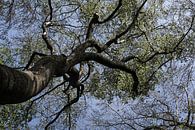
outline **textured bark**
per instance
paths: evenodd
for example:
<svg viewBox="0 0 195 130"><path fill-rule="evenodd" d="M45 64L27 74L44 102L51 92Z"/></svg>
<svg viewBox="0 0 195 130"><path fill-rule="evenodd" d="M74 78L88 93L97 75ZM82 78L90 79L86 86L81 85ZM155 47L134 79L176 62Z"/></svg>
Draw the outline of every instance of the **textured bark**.
<svg viewBox="0 0 195 130"><path fill-rule="evenodd" d="M136 74L135 70L133 70L127 66L122 62L117 61L113 61L105 57L104 57L99 53L93 53L85 52L86 48L90 47L101 48L95 41L91 40L89 40L89 41L77 47L72 55L68 57L68 58L63 55L57 55L45 56L35 63L34 66L29 69L25 71L19 71L4 65L0 65L0 104L13 104L20 103L26 101L39 93L45 88L46 88L50 80L54 77L59 77L65 75L66 73L73 78L74 81L69 81L76 84L79 79L73 77L77 76L76 77L78 76L73 73L72 74L71 68L75 66L77 64L82 62L83 61L94 61L110 68L117 69L128 73L132 75L133 81L133 85L132 89L137 95L138 91L139 80ZM27 66L29 65L28 63Z"/></svg>
<svg viewBox="0 0 195 130"><path fill-rule="evenodd" d="M60 55L61 56L47 56L38 61L33 67L26 71L19 71L11 68L4 65L0 65L0 104L14 104L23 102L27 100L41 92L48 84L52 77L57 76L62 76L64 73L66 66L65 67L66 62L66 58Z"/></svg>

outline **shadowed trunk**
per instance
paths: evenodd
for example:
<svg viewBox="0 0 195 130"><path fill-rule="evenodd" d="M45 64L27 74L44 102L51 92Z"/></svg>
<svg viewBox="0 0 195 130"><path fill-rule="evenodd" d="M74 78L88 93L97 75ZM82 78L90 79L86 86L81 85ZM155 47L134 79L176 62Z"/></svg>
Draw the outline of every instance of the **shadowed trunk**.
<svg viewBox="0 0 195 130"><path fill-rule="evenodd" d="M4 65L0 65L0 104L14 104L23 102L38 94L39 93L46 87L53 76L59 76L63 75L65 68L66 59L62 56L58 56L48 56L41 59L37 62L36 63L33 67L26 71L19 71Z"/></svg>
<svg viewBox="0 0 195 130"><path fill-rule="evenodd" d="M70 70L75 65L82 62L83 61L94 61L110 68L117 69L128 73L132 75L133 80L132 91L134 91L137 95L137 89L139 84L139 80L136 74L136 72L127 66L122 62L119 62L113 61L105 57L98 53L91 53L82 51L88 46L83 45L83 46L78 47L74 54L68 58L63 55L55 55L45 56L35 63L34 66L29 69L25 71L19 71L4 65L0 65L0 104L14 104L23 102L38 94L45 88L46 88L50 80L54 77L60 77L67 73L67 72L72 73ZM74 79L76 83L78 79L74 78ZM29 62L27 66L31 63ZM74 77L74 73L73 76Z"/></svg>

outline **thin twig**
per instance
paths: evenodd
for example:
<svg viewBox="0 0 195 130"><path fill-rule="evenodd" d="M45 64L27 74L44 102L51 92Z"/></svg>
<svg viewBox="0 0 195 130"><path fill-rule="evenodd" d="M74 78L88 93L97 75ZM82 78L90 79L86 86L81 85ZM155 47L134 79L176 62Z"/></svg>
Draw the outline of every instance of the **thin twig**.
<svg viewBox="0 0 195 130"><path fill-rule="evenodd" d="M118 34L112 39L111 39L108 41L106 43L102 49L101 52L108 48L108 46L109 48L111 44L116 43L118 42L116 41L128 32L133 28L138 17L141 10L147 1L148 0L145 0L142 4L138 9L135 14L133 18L133 20L124 31Z"/></svg>
<svg viewBox="0 0 195 130"><path fill-rule="evenodd" d="M122 0L119 0L117 7L113 10L113 11L108 17L101 21L99 21L99 17L98 14L94 13L94 14L90 22L89 23L87 31L86 38L84 39L89 40L87 39L91 38L92 33L93 31L93 27L94 29L93 25L98 24L102 24L107 22L113 18L116 13L122 5Z"/></svg>
<svg viewBox="0 0 195 130"><path fill-rule="evenodd" d="M77 87L77 97L72 100L67 104L59 111L57 112L55 118L48 123L45 127L45 130L47 130L49 126L55 122L59 117L65 109L66 109L70 106L75 103L79 100L80 90L79 89L81 88Z"/></svg>

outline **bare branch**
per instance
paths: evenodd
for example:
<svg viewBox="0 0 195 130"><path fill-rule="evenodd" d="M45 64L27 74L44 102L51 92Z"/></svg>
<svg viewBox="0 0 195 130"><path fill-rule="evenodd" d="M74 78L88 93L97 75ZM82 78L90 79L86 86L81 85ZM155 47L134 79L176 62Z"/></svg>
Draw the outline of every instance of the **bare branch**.
<svg viewBox="0 0 195 130"><path fill-rule="evenodd" d="M131 21L131 25L130 23L129 26L122 32L116 35L115 38L111 39L108 41L107 42L102 49L101 52L108 48L111 44L116 43L118 42L116 41L128 32L133 28L136 21L138 17L141 10L147 1L148 0L145 0L142 4L138 9L136 12L132 22Z"/></svg>
<svg viewBox="0 0 195 130"><path fill-rule="evenodd" d="M62 111L63 113L65 109L66 109L75 103L78 102L80 93L80 90L79 89L81 88L77 87L77 97L72 100L67 104L59 111L57 112L55 118L48 123L45 127L45 130L47 130L49 126L55 122L59 117L62 113Z"/></svg>
<svg viewBox="0 0 195 130"><path fill-rule="evenodd" d="M46 18L42 25L42 31L43 29L42 37L46 44L48 49L50 50L50 54L52 55L53 53L53 49L52 44L48 36L48 26L49 22L46 21Z"/></svg>
<svg viewBox="0 0 195 130"><path fill-rule="evenodd" d="M45 54L37 52L33 52L33 53L30 58L30 59L27 64L24 68L23 70L27 70L34 59L36 55L43 56L48 56Z"/></svg>
<svg viewBox="0 0 195 130"><path fill-rule="evenodd" d="M88 26L86 37L86 39L87 41L90 37L91 39L91 35L93 30L93 25L97 23L98 23L99 16L95 13L92 18Z"/></svg>
<svg viewBox="0 0 195 130"><path fill-rule="evenodd" d="M48 0L49 10L49 21L51 21L53 16L53 8L52 7L51 0Z"/></svg>
<svg viewBox="0 0 195 130"><path fill-rule="evenodd" d="M76 54L74 55L84 53L87 48L91 47L95 47L95 48L98 52L102 50L103 46L103 45L98 44L98 42L92 39L88 39L87 41L77 46L77 47L72 51Z"/></svg>
<svg viewBox="0 0 195 130"><path fill-rule="evenodd" d="M53 49L51 41L49 38L48 33L48 29L52 24L53 10L51 3L51 0L48 0L49 9L49 13L47 17L45 19L42 25L42 31L43 29L42 36L42 37L46 44L48 49L50 50L50 54L52 55L53 53ZM49 16L49 21L47 21L48 16Z"/></svg>
<svg viewBox="0 0 195 130"><path fill-rule="evenodd" d="M112 19L116 13L122 5L122 0L119 0L118 4L114 11L106 18L102 21L98 21L98 24L102 24Z"/></svg>
<svg viewBox="0 0 195 130"><path fill-rule="evenodd" d="M89 78L89 77L91 73L91 67L90 63L87 63L88 67L88 69L87 76L80 82L83 83Z"/></svg>
<svg viewBox="0 0 195 130"><path fill-rule="evenodd" d="M67 61L67 62L70 67L82 62L83 61L95 61L103 65L114 69L118 69L126 72L131 74L132 77L134 82L133 85L132 91L135 92L136 95L138 95L138 90L139 80L135 71L126 66L123 62L115 61L111 61L111 60L104 57L98 53L93 53L85 52L85 50L89 47L94 47L100 52L102 50L102 46L98 44L95 40L89 40L84 43L80 45L75 48L73 57Z"/></svg>
<svg viewBox="0 0 195 130"><path fill-rule="evenodd" d="M28 116L30 108L31 108L34 103L35 102L45 96L50 93L56 89L60 86L66 83L67 81L68 80L64 80L64 81L57 85L53 88L46 92L40 96L34 99L33 99L28 107L26 116Z"/></svg>
<svg viewBox="0 0 195 130"><path fill-rule="evenodd" d="M177 44L174 48L173 51L177 51L176 50L183 41L187 35L188 35L192 28L194 22L195 16L194 14L192 17L192 18L189 29L188 28L187 32L183 35L182 36L179 40Z"/></svg>
<svg viewBox="0 0 195 130"><path fill-rule="evenodd" d="M97 42L89 43L85 42L84 45L85 43L85 47L86 48L82 47L84 50L89 47L95 47L97 49L98 53L100 53L104 51L106 49L113 43L117 43L117 40L128 32L134 25L136 21L141 10L145 4L147 0L145 0L142 4L138 9L136 12L132 22L131 23L124 31L119 34L116 35L115 38L111 39L107 42L106 43L105 45L98 45ZM86 41L87 40L91 41L89 39L91 38L92 28L93 30L93 25L97 23L97 24L101 24L107 21L112 17L113 17L122 4L122 0L119 0L119 3L117 7L108 18L107 18L101 22L97 19L100 17L96 14L94 14L92 19L89 24L86 37ZM81 46L83 46L82 44ZM96 44L93 44L94 43Z"/></svg>
<svg viewBox="0 0 195 130"><path fill-rule="evenodd" d="M86 40L92 37L91 36L91 35L93 31L93 25L97 24L101 24L105 23L113 18L116 13L122 5L122 0L119 0L118 4L114 11L106 18L102 21L99 21L99 17L98 14L94 13L94 14L90 22L89 23L86 36Z"/></svg>
<svg viewBox="0 0 195 130"><path fill-rule="evenodd" d="M149 83L157 72L158 72L159 69L170 61L172 58L171 58L167 60L158 66L158 68L153 71L149 78L146 82L146 84L150 84Z"/></svg>
<svg viewBox="0 0 195 130"><path fill-rule="evenodd" d="M99 63L110 68L117 69L121 70L125 72L130 73L133 79L133 85L132 90L137 96L138 94L138 90L139 80L135 71L136 70L133 70L126 66L124 63L116 61L110 61L112 60L105 58L107 57L104 57L98 53L93 53L88 52L84 53L80 58L79 56L80 60L85 61L91 61L89 60L96 61L98 63Z"/></svg>
<svg viewBox="0 0 195 130"><path fill-rule="evenodd" d="M173 53L177 51L177 49L181 43L182 43L185 38L189 33L191 30L194 22L195 16L193 16L192 19L191 24L186 33L182 35L174 48L170 51L156 52L145 60L141 60L139 57L133 56L128 56L122 59L121 61L126 62L130 61L131 60L136 59L139 61L137 62L144 63L145 63L151 60L155 57L159 55L165 55Z"/></svg>

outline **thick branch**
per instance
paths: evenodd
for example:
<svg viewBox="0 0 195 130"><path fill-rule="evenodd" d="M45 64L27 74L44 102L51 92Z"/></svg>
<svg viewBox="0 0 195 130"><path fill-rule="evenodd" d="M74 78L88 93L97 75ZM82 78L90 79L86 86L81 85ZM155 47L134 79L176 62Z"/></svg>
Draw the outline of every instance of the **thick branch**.
<svg viewBox="0 0 195 130"><path fill-rule="evenodd" d="M99 44L98 43L98 42L92 39L88 39L87 41L82 44L81 44L75 48L74 52L73 50L75 56L76 55L81 55L79 54L84 53L87 48L91 47L95 47L95 48L98 52L101 51L102 47L103 49L103 45Z"/></svg>
<svg viewBox="0 0 195 130"><path fill-rule="evenodd" d="M78 56L77 54L74 58L73 58L69 60L67 65L72 66L73 66L81 62L82 61L96 61L96 62L101 64L110 68L117 69L121 70L125 72L130 73L133 79L133 86L132 91L136 93L137 95L138 93L138 89L137 89L139 84L139 80L135 71L136 70L133 70L128 67L123 63L118 61L110 61L112 60L105 58L107 57L104 57L100 54L98 53L94 53L87 52L83 53L84 54Z"/></svg>
<svg viewBox="0 0 195 130"><path fill-rule="evenodd" d="M95 13L92 18L88 26L86 37L86 41L87 39L88 41L89 37L90 39L93 31L93 25L97 23L98 23L99 16Z"/></svg>
<svg viewBox="0 0 195 130"><path fill-rule="evenodd" d="M41 53L35 52L34 51L30 58L27 64L24 68L24 70L27 70L34 59L36 55L43 56L48 56L46 55Z"/></svg>
<svg viewBox="0 0 195 130"><path fill-rule="evenodd" d="M133 79L133 86L132 91L135 92L136 96L138 94L138 90L139 80L135 71L136 70L133 70L131 69L121 62L116 61L112 61L104 57L99 54L91 53L85 53L84 56L86 59L87 60L92 60L97 62L101 64L110 68L117 69L121 70L125 72L130 73Z"/></svg>
<svg viewBox="0 0 195 130"><path fill-rule="evenodd" d="M51 21L53 16L53 8L52 7L51 0L48 0L49 10L49 21Z"/></svg>
<svg viewBox="0 0 195 130"><path fill-rule="evenodd" d="M74 51L74 53L73 57L66 62L68 62L67 66L73 66L83 61L91 61L89 60L95 61L101 64L110 68L117 69L124 71L131 74L134 82L132 91L135 92L136 95L138 95L138 90L139 80L135 71L126 66L123 62L117 61L111 61L111 60L104 57L98 53L93 53L85 52L85 50L89 47L94 47L98 50L96 51L101 51L102 47L102 46L98 44L99 43L94 40L89 40L84 43L78 46Z"/></svg>
<svg viewBox="0 0 195 130"><path fill-rule="evenodd" d="M97 42L93 42L93 44L86 43L89 41L87 41L83 44L86 44L85 47L86 45L85 50L88 47L95 47L97 49L98 53L100 53L107 49L107 48L111 46L111 44L116 43L118 42L116 41L128 32L133 28L136 21L138 17L141 10L147 1L148 0L145 0L142 4L138 9L135 14L133 18L133 20L125 30L118 34L112 39L110 39L110 40L105 43L107 44L102 45L98 45ZM101 22L98 19L99 16L96 14L95 13L92 19L89 24L86 37L86 41L87 40L91 41L89 39L91 38L91 34L93 29L93 25L97 23L97 24L101 24L106 22L112 18L120 7L121 7L122 3L122 0L119 0L119 3L115 10L111 13L111 15L106 18L106 19Z"/></svg>

